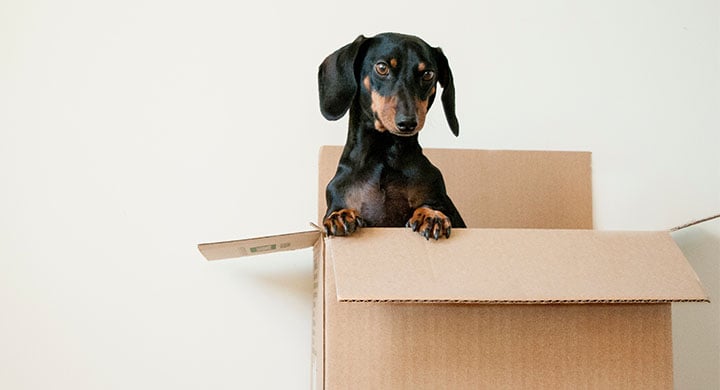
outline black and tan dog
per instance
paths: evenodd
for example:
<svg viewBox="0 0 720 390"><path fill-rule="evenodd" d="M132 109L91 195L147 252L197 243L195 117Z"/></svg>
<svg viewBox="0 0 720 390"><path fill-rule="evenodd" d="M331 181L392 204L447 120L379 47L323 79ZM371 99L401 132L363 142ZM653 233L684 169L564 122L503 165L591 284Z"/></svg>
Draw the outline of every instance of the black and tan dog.
<svg viewBox="0 0 720 390"><path fill-rule="evenodd" d="M328 56L320 66L318 76L321 113L329 120L338 120L349 110L349 129L347 139L336 174L327 186L326 195L328 208L322 225L328 235L349 235L362 226L391 227L410 227L427 238L450 237L451 227L465 227L465 223L447 194L441 173L423 154L418 141L418 133L423 127L427 112L434 100L438 81L443 89L441 99L447 120L453 133L459 135L459 126L455 112L455 93L452 74L447 59L441 50L430 46L418 37L393 33L385 33L369 38L362 36Z"/></svg>

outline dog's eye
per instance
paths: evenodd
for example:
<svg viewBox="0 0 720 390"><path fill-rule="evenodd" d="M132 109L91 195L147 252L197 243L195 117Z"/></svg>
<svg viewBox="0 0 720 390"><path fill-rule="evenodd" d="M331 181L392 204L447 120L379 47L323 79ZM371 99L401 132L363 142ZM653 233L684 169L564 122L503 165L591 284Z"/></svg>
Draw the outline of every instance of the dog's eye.
<svg viewBox="0 0 720 390"><path fill-rule="evenodd" d="M389 67L387 63L383 62L378 62L375 66L375 70L378 75L383 76L387 76L389 73Z"/></svg>
<svg viewBox="0 0 720 390"><path fill-rule="evenodd" d="M435 76L435 72L431 71L425 71L422 76L423 81L431 81L433 80Z"/></svg>

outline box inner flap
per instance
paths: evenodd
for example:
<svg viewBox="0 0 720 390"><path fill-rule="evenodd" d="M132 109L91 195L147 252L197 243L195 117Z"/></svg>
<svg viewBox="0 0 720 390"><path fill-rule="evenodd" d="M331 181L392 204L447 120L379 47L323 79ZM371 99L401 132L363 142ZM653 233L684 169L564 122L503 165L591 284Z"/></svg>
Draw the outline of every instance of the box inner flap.
<svg viewBox="0 0 720 390"><path fill-rule="evenodd" d="M383 302L551 303L596 303L708 301L695 273L667 232L616 232L585 230L499 229L455 229L449 239L427 241L409 229L395 228L366 228L347 238L338 237L326 239L326 252L334 270L339 301Z"/></svg>
<svg viewBox="0 0 720 390"><path fill-rule="evenodd" d="M276 252L288 251L310 247L320 238L320 234L319 230L313 230L301 232L230 241L201 244L197 246L200 251L207 260L215 260L258 255Z"/></svg>

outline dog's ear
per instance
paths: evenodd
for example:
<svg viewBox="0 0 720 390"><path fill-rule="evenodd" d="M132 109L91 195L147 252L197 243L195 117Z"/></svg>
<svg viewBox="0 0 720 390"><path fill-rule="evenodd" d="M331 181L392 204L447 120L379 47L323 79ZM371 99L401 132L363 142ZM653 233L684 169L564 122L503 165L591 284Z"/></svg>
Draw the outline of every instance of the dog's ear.
<svg viewBox="0 0 720 390"><path fill-rule="evenodd" d="M355 61L362 44L368 39L361 34L351 43L344 46L333 53L326 58L319 67L318 78L320 105L321 112L326 119L331 120L336 120L342 117L349 109L358 87L355 72Z"/></svg>
<svg viewBox="0 0 720 390"><path fill-rule="evenodd" d="M436 60L439 68L438 73L439 82L443 88L441 99L447 121L455 137L459 135L459 123L455 111L455 90L453 76L446 57L440 48L435 48Z"/></svg>

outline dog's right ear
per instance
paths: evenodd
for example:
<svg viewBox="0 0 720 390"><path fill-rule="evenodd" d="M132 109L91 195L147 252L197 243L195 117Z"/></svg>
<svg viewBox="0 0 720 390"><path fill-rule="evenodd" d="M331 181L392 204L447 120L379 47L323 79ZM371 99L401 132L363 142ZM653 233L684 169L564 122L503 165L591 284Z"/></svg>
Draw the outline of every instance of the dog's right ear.
<svg viewBox="0 0 720 390"><path fill-rule="evenodd" d="M321 111L324 117L329 120L336 120L342 117L349 109L358 87L355 72L355 61L362 44L368 39L361 34L351 43L344 46L333 53L326 58L319 67L318 78L320 105Z"/></svg>

